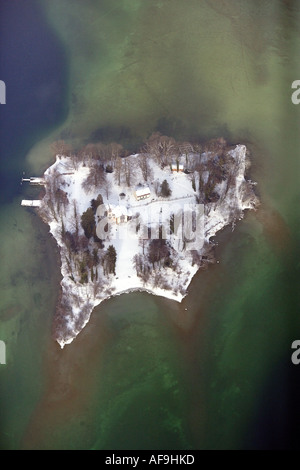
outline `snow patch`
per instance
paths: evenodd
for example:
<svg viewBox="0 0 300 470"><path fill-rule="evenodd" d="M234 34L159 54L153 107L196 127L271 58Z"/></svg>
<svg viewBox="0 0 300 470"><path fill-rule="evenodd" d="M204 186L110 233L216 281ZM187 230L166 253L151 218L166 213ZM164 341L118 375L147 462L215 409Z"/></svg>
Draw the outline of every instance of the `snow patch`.
<svg viewBox="0 0 300 470"><path fill-rule="evenodd" d="M196 195L191 182L191 174L172 172L170 168L161 168L158 164L151 160L152 183L145 183L141 172L135 164L135 187L128 187L122 182L119 186L115 181L114 174L106 173L106 180L109 184L109 198L100 186L98 192L83 190L83 184L89 174L90 168L81 162L73 166L70 157L57 156L55 163L47 169L44 175L46 183L46 194L41 205L41 214L49 225L51 233L56 240L61 252L62 300L66 304L62 328L56 334L56 339L62 348L67 344L71 343L89 321L92 310L104 300L112 296L135 291L144 291L180 302L187 293L188 286L199 267L194 258L195 253L184 249L184 242L171 233L167 244L172 254L173 267L165 266L155 269L146 283L138 275L133 260L136 255L144 256L144 246L133 217L138 215L141 222L147 224L149 212L161 214L162 224L166 225L170 219L172 204L182 207L185 203L196 203ZM81 215L90 207L91 199L97 198L100 192L103 197L104 203L112 207L120 205L120 194L124 192L121 203L133 218L129 223L111 225L110 240L104 241L104 249L113 244L117 254L115 273L104 277L101 266L93 268L93 281L89 272L89 281L83 284L74 273L77 268L78 261L73 260L62 236L62 231L73 233L75 229L83 238L83 230L79 222ZM204 219L204 245L197 253L198 258L206 255L211 247L210 240L219 230L241 218L245 209L255 209L258 201L245 179L246 161L246 147L238 144L235 149L229 152L234 162L234 178L229 188L226 180L215 185L215 191L219 196L219 201L205 204ZM50 193L58 188L65 192L68 202L58 209L51 206ZM172 192L170 199L156 194L155 182L167 181ZM137 201L135 192L139 183L150 190L150 198ZM155 276L164 280L164 287L155 284ZM205 171L202 175L203 182L207 183L209 179L209 172ZM138 154L127 157L133 161L137 158ZM203 161L209 160L209 154L204 154ZM199 181L198 174L194 173L195 181ZM87 249L93 249L91 240ZM76 227L76 213L78 219Z"/></svg>

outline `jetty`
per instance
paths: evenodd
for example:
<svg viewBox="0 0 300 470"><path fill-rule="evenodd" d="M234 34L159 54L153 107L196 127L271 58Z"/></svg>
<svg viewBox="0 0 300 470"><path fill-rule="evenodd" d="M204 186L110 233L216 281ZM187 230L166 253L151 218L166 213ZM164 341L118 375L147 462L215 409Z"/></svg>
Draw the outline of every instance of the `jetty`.
<svg viewBox="0 0 300 470"><path fill-rule="evenodd" d="M40 207L41 203L41 200L22 200L21 202L21 206L34 207Z"/></svg>
<svg viewBox="0 0 300 470"><path fill-rule="evenodd" d="M46 182L44 178L42 177L30 177L28 178L22 178L21 183L21 184L24 182L29 182L30 185L37 186L45 186L46 184ZM22 200L21 202L21 206L32 207L40 207L41 203L41 200Z"/></svg>
<svg viewBox="0 0 300 470"><path fill-rule="evenodd" d="M45 186L46 183L44 178L40 177L32 177L28 178L22 178L22 183L25 182L29 182L31 186L32 185L38 185Z"/></svg>

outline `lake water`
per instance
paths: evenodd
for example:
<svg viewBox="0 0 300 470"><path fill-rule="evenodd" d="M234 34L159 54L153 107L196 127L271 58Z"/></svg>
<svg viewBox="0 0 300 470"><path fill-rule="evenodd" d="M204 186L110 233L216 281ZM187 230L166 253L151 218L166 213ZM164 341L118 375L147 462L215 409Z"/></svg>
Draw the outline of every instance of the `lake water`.
<svg viewBox="0 0 300 470"><path fill-rule="evenodd" d="M299 282L299 110L291 101L291 83L300 76L297 59L300 49L299 20L300 9L297 2L229 0L219 1L154 1L131 0L99 1L57 0L27 1L26 6L3 0L0 9L1 34L0 77L7 85L7 105L0 107L1 193L0 338L7 343L7 364L0 366L1 448L118 449L172 449L297 447L299 406L297 400L300 373L290 360L292 342L300 337L298 286ZM194 277L188 295L181 305L143 293L134 293L113 298L96 308L88 325L73 343L61 351L51 338L51 321L54 313L60 277L55 243L48 235L47 229L32 211L18 206L23 195L37 193L18 185L23 172L40 175L52 160L50 144L59 137L68 140L76 147L92 141L117 141L133 151L154 130L182 139L204 140L221 135L233 143L246 142L252 154L251 178L258 182L257 191L263 204L257 213L248 213L233 233L228 228L218 235L217 259L221 262Z"/></svg>

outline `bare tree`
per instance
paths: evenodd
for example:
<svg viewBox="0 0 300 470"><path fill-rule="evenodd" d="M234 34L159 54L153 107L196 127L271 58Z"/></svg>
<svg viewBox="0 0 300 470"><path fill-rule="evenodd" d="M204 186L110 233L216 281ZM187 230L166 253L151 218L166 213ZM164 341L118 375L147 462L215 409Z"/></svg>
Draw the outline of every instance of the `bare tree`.
<svg viewBox="0 0 300 470"><path fill-rule="evenodd" d="M150 179L152 174L151 167L149 163L149 158L148 154L139 154L138 158L137 156L138 164L142 172L143 177L146 182Z"/></svg>
<svg viewBox="0 0 300 470"><path fill-rule="evenodd" d="M51 173L51 178L48 178L46 185L46 194L45 198L47 202L48 208L52 216L56 220L58 220L59 211L60 207L60 189L61 181L60 183L61 175L55 166ZM68 199L62 196L62 200L63 198L66 204Z"/></svg>
<svg viewBox="0 0 300 470"><path fill-rule="evenodd" d="M107 146L101 142L99 142L95 144L97 149L97 152L99 160L103 163L106 161L106 157L108 152L107 151Z"/></svg>
<svg viewBox="0 0 300 470"><path fill-rule="evenodd" d="M123 151L123 146L114 142L111 142L107 147L107 154L109 158L110 163L113 169L115 166L116 162L118 158L120 158Z"/></svg>
<svg viewBox="0 0 300 470"><path fill-rule="evenodd" d="M155 160L157 164L163 167L170 163L173 155L176 154L177 148L176 142L174 138L166 136L163 136L159 133L153 133L146 142L141 152L152 156L151 157Z"/></svg>
<svg viewBox="0 0 300 470"><path fill-rule="evenodd" d="M91 164L91 161L97 159L98 155L98 150L97 145L89 143L91 144L87 144L79 153L79 159L85 163L88 162L88 164Z"/></svg>
<svg viewBox="0 0 300 470"><path fill-rule="evenodd" d="M156 180L153 182L153 186L156 196L158 196L160 192L160 189L161 185L159 180Z"/></svg>
<svg viewBox="0 0 300 470"><path fill-rule="evenodd" d="M76 232L75 233L75 241L76 245L78 243L79 229L79 214L77 202L74 198L72 201L73 207L73 215L71 223L72 231Z"/></svg>
<svg viewBox="0 0 300 470"><path fill-rule="evenodd" d="M122 171L123 165L123 159L119 157L120 158L117 158L115 162L114 177L116 183L120 186L121 184Z"/></svg>
<svg viewBox="0 0 300 470"><path fill-rule="evenodd" d="M71 150L71 146L68 144L63 140L57 140L51 144L51 150L53 151L54 155L62 155L67 156L70 154Z"/></svg>
<svg viewBox="0 0 300 470"><path fill-rule="evenodd" d="M81 161L80 157L75 153L74 152L70 152L69 157L70 157L70 161L72 165L72 168L76 171L78 170L80 165Z"/></svg>
<svg viewBox="0 0 300 470"><path fill-rule="evenodd" d="M142 280L144 285L148 282L151 270L148 264L146 259L140 254L136 254L133 258L133 264L136 270L137 276L139 276Z"/></svg>
<svg viewBox="0 0 300 470"><path fill-rule="evenodd" d="M135 175L135 171L134 166L135 164L130 157L127 157L123 158L123 164L125 180L128 187L129 187L133 184Z"/></svg>
<svg viewBox="0 0 300 470"><path fill-rule="evenodd" d="M98 188L104 184L106 180L106 175L103 168L97 160L90 168L88 176L82 184L82 186L86 193L88 193L92 190Z"/></svg>
<svg viewBox="0 0 300 470"><path fill-rule="evenodd" d="M222 137L216 139L212 139L205 144L204 151L212 153L214 155L223 155L226 149L227 144L226 140Z"/></svg>
<svg viewBox="0 0 300 470"><path fill-rule="evenodd" d="M95 279L93 286L93 294L95 299L99 294L103 293L104 283L103 279L97 280L98 276L98 272L96 267L96 270Z"/></svg>
<svg viewBox="0 0 300 470"><path fill-rule="evenodd" d="M128 158L124 159L124 171L126 183L129 188L131 185L131 166L130 162Z"/></svg>
<svg viewBox="0 0 300 470"><path fill-rule="evenodd" d="M111 187L110 182L106 179L102 182L102 186L104 190L107 200L108 200L111 193Z"/></svg>
<svg viewBox="0 0 300 470"><path fill-rule="evenodd" d="M144 153L150 156L159 164L160 164L160 155L161 157L160 148L160 140L161 134L157 132L158 133L153 133L147 140L145 143L144 147L142 149L142 153Z"/></svg>
<svg viewBox="0 0 300 470"><path fill-rule="evenodd" d="M138 277L143 271L143 256L140 254L135 254L133 258L133 264L136 270L136 273Z"/></svg>
<svg viewBox="0 0 300 470"><path fill-rule="evenodd" d="M185 157L185 161L186 167L189 167L190 165L190 155L194 153L195 151L193 145L189 142L184 142L180 144L179 145L179 153Z"/></svg>
<svg viewBox="0 0 300 470"><path fill-rule="evenodd" d="M167 136L161 136L160 141L161 162L161 166L165 166L171 163L172 158L173 156L176 152L176 143L175 139Z"/></svg>
<svg viewBox="0 0 300 470"><path fill-rule="evenodd" d="M66 210L67 205L68 207L69 202L67 193L60 188L58 188L54 194L55 199L56 203L57 212L60 213L62 209L63 210L65 214Z"/></svg>

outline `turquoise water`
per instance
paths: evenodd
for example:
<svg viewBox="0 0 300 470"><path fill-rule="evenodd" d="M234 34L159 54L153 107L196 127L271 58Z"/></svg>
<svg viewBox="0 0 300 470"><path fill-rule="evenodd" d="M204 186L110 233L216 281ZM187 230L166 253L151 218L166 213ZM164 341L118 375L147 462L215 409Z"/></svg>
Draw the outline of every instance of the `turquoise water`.
<svg viewBox="0 0 300 470"><path fill-rule="evenodd" d="M203 140L222 135L232 142L246 142L252 154L251 178L258 182L257 190L263 205L257 213L248 214L233 233L228 228L218 236L217 257L220 263L196 275L191 284L189 294L181 305L145 294L130 294L111 299L95 309L89 324L72 344L61 351L51 339L51 320L54 311L59 276L53 243L33 213L19 209L20 189L15 185L13 191L19 197L2 206L1 219L2 261L1 268L1 335L8 343L8 365L1 367L2 448L170 449L296 447L298 406L296 397L299 380L290 360L290 345L300 332L297 291L299 276L299 109L291 103L291 83L299 77L299 8L294 2L268 1L162 1L115 0L113 7L110 1L42 0L38 23L49 28L45 38L56 43L69 69L61 77L62 88L50 88L47 95L68 106L56 107L49 122L35 128L29 150L25 145L19 161L12 155L10 170L15 180L24 167L37 174L45 169L52 157L49 144L62 136L75 147L100 139L117 141L134 150L154 129L181 139ZM45 112L45 104L41 100L39 110ZM59 59L53 70L61 70Z"/></svg>

